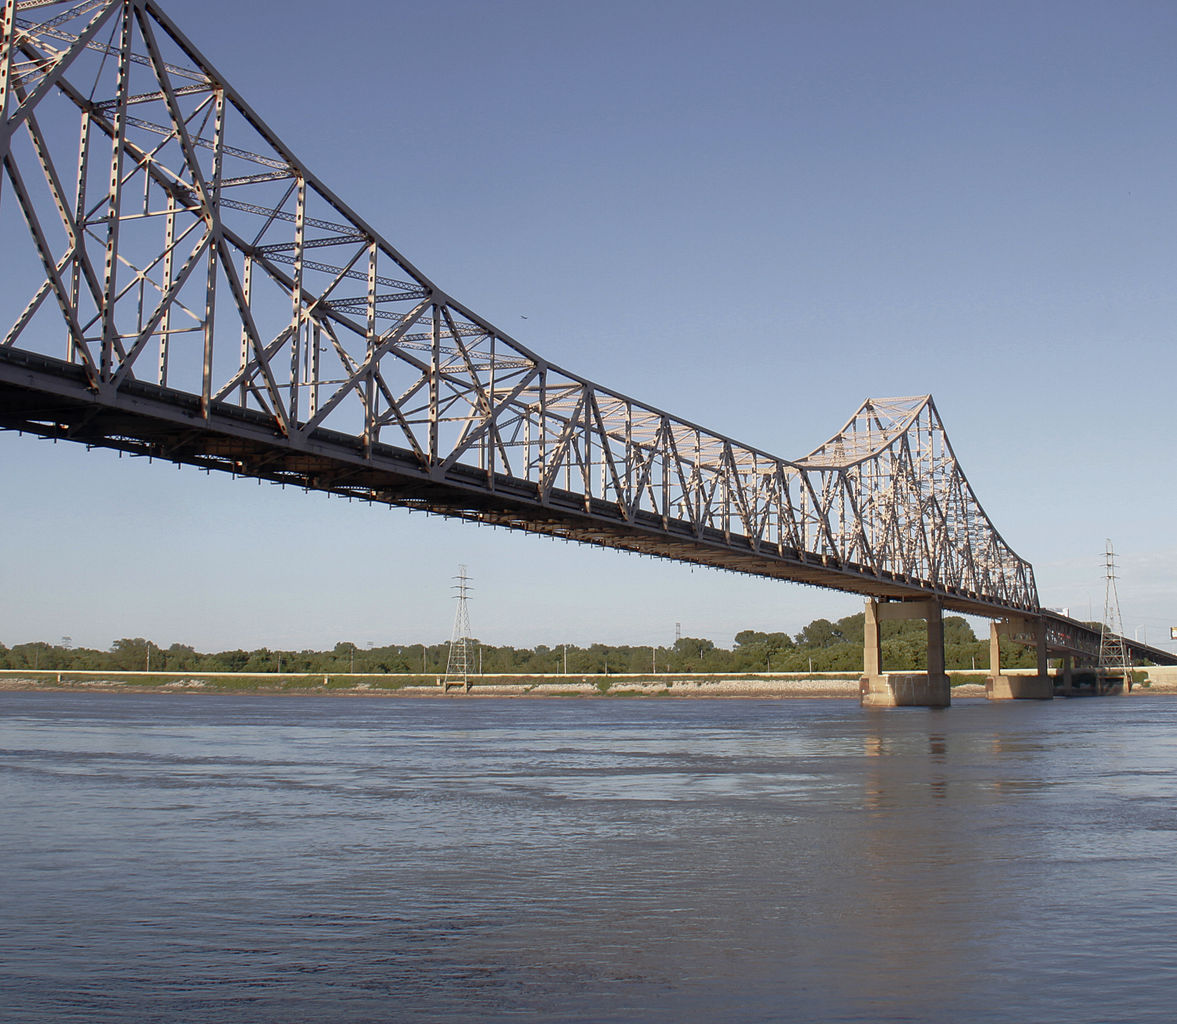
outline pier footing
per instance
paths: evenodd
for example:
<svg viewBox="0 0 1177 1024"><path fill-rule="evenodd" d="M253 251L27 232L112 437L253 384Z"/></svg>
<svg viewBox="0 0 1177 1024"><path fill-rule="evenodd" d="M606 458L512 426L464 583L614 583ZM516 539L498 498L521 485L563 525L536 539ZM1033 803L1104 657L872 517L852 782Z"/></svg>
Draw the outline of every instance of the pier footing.
<svg viewBox="0 0 1177 1024"><path fill-rule="evenodd" d="M884 708L909 706L938 707L949 707L951 702L951 686L947 674L907 673L884 673L875 675L863 676L860 681L860 702L862 706Z"/></svg>
<svg viewBox="0 0 1177 1024"><path fill-rule="evenodd" d="M1051 677L1044 675L997 675L986 678L986 695L989 700L1051 700L1054 695L1054 682Z"/></svg>

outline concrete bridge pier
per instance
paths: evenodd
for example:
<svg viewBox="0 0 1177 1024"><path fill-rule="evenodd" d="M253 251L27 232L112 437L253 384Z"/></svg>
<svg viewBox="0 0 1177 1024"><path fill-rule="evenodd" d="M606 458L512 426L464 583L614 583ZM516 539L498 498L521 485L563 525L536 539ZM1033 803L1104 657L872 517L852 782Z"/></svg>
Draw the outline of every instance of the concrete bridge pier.
<svg viewBox="0 0 1177 1024"><path fill-rule="evenodd" d="M903 706L946 707L950 705L950 684L945 669L942 611L940 603L932 599L909 601L879 601L869 598L866 603L864 625L864 673L860 683L860 704L865 707L892 707ZM882 671L881 622L913 619L924 618L927 624L927 673L887 673Z"/></svg>
<svg viewBox="0 0 1177 1024"><path fill-rule="evenodd" d="M1017 617L991 623L990 640L990 674L986 681L986 692L989 700L1027 699L1048 700L1053 698L1054 692L1053 683L1048 673L1045 620ZM1022 644L1034 644L1037 656L1037 673L1033 675L1006 675L1001 673L1001 652L1003 647L1015 642Z"/></svg>
<svg viewBox="0 0 1177 1024"><path fill-rule="evenodd" d="M1062 657L1061 683L1057 692L1064 696L1069 696L1073 695L1074 689L1074 681L1073 674L1074 658L1069 654Z"/></svg>

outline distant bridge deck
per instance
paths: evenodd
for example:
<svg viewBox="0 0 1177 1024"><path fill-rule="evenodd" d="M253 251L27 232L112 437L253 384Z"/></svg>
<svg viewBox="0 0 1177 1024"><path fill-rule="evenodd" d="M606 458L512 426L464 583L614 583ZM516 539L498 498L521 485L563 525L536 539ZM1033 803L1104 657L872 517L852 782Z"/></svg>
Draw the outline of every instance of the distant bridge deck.
<svg viewBox="0 0 1177 1024"><path fill-rule="evenodd" d="M1044 610L1040 613L1045 618L1048 650L1055 655L1068 655L1088 661L1098 660L1100 648L1100 630L1088 624L1052 611ZM1177 665L1177 654L1159 648L1128 637L1122 637L1129 656L1135 662L1150 662L1157 665Z"/></svg>

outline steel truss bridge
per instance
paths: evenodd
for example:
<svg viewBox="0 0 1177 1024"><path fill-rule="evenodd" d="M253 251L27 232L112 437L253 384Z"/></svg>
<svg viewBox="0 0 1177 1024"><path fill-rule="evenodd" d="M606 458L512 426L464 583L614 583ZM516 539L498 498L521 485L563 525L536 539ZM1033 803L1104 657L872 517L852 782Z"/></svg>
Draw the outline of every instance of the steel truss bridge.
<svg viewBox="0 0 1177 1024"><path fill-rule="evenodd" d="M500 526L887 599L932 598L945 608L992 618L1041 615L1032 567L1002 539L972 492L930 396L867 400L831 439L801 459L782 459L664 412L550 363L447 295L304 166L153 0L4 0L0 70L0 253L0 426ZM1099 647L1098 632L1059 615L1047 619L1051 649L1085 654ZM1171 654L1128 641L1134 656L1171 662Z"/></svg>

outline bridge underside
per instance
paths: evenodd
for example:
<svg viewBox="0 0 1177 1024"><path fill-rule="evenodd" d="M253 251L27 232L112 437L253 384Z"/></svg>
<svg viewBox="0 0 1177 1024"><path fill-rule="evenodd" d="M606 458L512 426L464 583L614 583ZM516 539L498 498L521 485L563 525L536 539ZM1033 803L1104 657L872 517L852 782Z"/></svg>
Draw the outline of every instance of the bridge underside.
<svg viewBox="0 0 1177 1024"><path fill-rule="evenodd" d="M34 353L0 348L0 428L20 431L349 497L463 518L470 521L697 564L718 569L842 590L882 599L936 598L947 610L990 617L1009 614L1009 608L972 593L936 587L917 580L774 545L757 550L743 538L640 510L626 520L615 503L552 487L544 497L534 482L459 464L429 471L411 450L375 443L367 453L357 437L321 429L296 443L276 432L272 418L232 404L213 404L206 418L198 396L139 381L124 381L118 389L93 390L80 367Z"/></svg>

